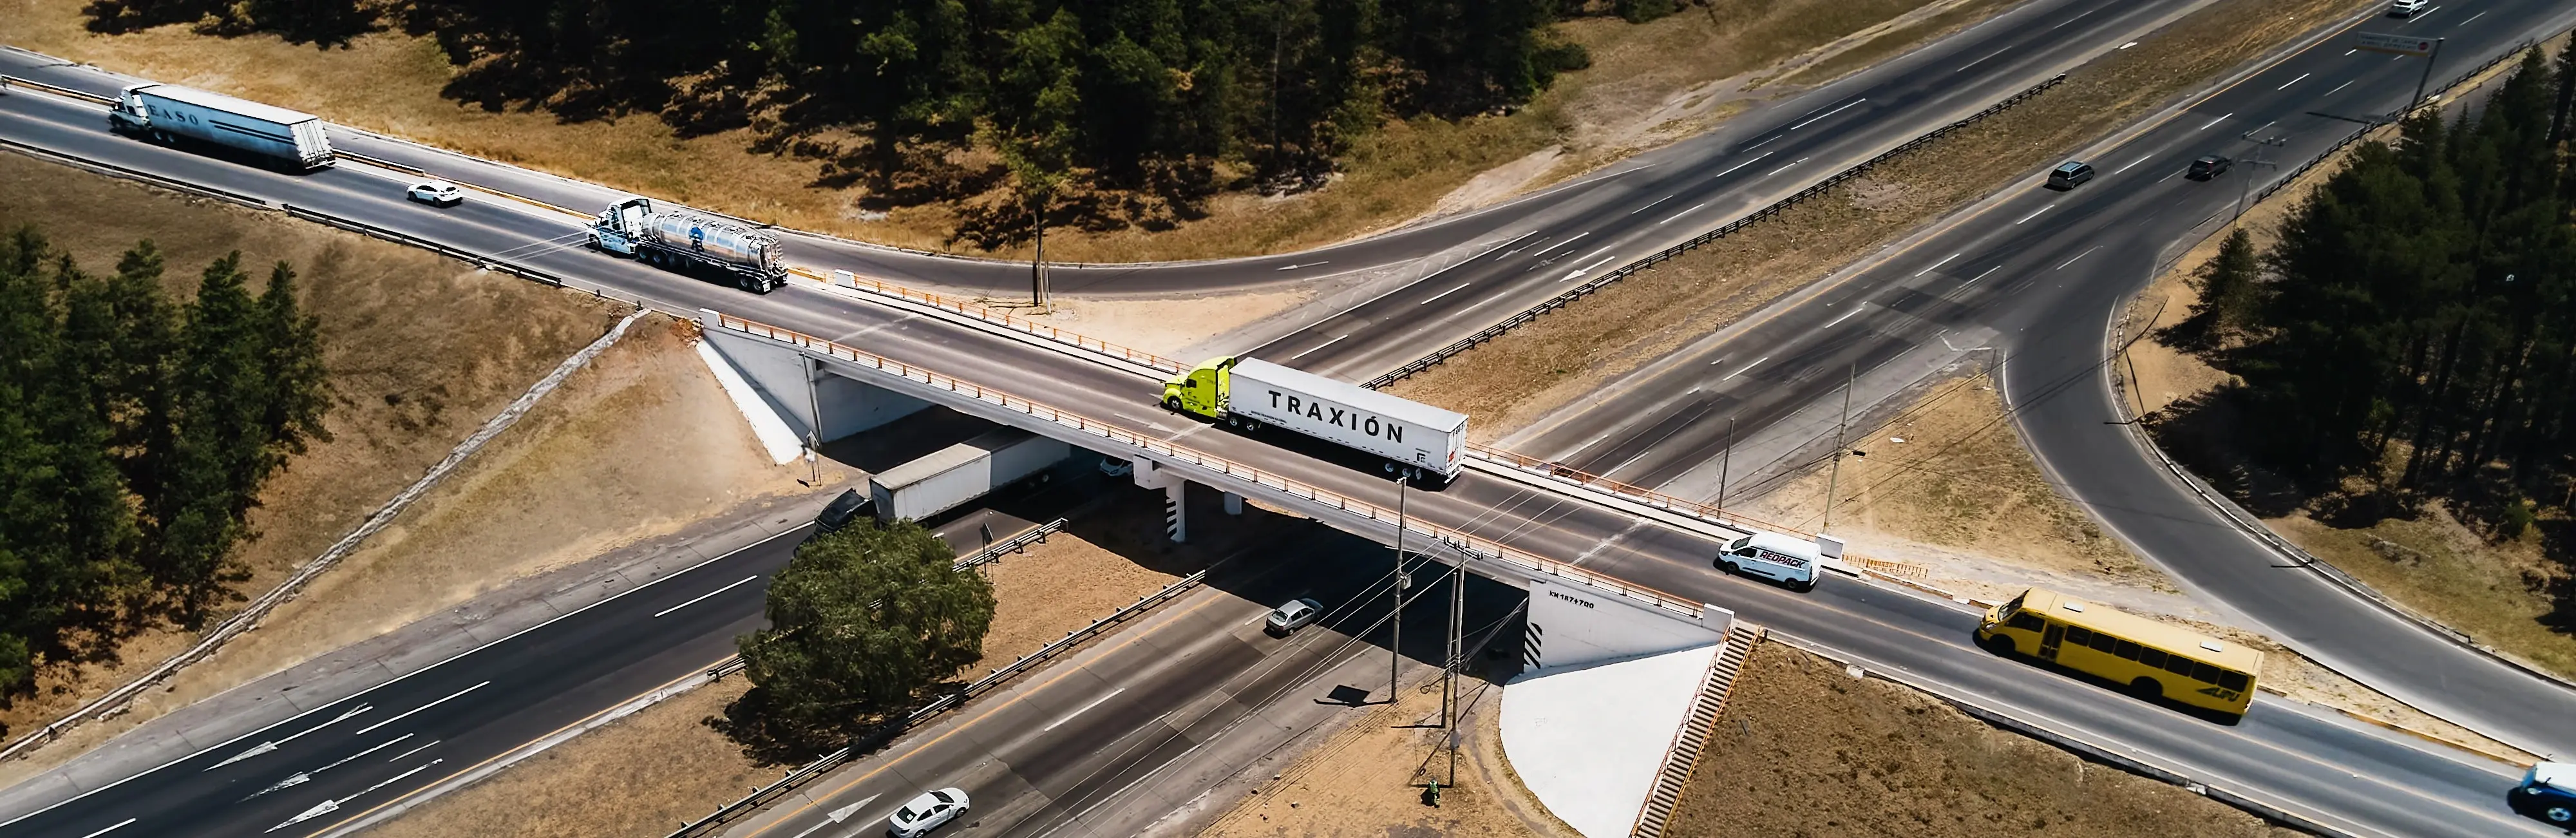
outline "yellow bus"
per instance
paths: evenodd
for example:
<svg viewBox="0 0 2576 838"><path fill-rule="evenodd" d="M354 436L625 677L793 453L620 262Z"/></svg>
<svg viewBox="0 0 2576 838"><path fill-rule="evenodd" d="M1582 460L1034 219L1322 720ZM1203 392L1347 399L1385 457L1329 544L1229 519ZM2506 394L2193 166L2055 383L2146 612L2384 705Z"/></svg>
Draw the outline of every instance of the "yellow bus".
<svg viewBox="0 0 2576 838"><path fill-rule="evenodd" d="M2126 686L2133 695L2150 699L2161 698L2238 717L2248 711L2262 658L2261 652L2042 589L2032 588L1988 612L1975 634L1979 645L1997 654L2030 656Z"/></svg>

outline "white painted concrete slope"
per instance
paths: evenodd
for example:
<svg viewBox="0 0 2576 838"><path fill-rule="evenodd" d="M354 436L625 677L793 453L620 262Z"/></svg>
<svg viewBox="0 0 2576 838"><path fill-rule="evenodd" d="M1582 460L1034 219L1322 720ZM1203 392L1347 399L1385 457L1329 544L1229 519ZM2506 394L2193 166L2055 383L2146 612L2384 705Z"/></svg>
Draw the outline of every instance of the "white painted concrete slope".
<svg viewBox="0 0 2576 838"><path fill-rule="evenodd" d="M1626 838L1645 802L1654 779L1720 645L1709 643L1676 650L1592 663L1537 669L1514 678L1504 687L1499 724L1505 755L1526 786L1551 812L1589 838Z"/></svg>

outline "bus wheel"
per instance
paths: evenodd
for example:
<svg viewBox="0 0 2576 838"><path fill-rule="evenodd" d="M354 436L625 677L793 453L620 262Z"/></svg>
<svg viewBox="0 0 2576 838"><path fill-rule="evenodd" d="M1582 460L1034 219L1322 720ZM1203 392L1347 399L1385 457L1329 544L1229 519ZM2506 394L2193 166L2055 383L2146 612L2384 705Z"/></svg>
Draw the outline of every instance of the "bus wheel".
<svg viewBox="0 0 2576 838"><path fill-rule="evenodd" d="M1979 644L1990 653L2000 656L2011 656L2018 653L2017 645L2011 637L1999 634L1990 635Z"/></svg>
<svg viewBox="0 0 2576 838"><path fill-rule="evenodd" d="M2153 678L2141 677L2132 681L2129 686L2129 690L2132 694L2144 699L2157 699L2163 697L2163 690L2160 684Z"/></svg>
<svg viewBox="0 0 2576 838"><path fill-rule="evenodd" d="M1177 395L1167 397L1164 401L1164 406L1169 410L1175 412L1179 412L1183 410L1182 401Z"/></svg>

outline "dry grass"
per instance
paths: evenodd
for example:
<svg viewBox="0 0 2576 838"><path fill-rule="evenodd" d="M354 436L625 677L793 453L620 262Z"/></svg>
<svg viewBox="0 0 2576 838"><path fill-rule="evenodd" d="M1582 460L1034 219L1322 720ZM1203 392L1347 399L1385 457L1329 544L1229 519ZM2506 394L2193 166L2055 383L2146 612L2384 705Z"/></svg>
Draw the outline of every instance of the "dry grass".
<svg viewBox="0 0 2576 838"><path fill-rule="evenodd" d="M1925 18L1890 27L1876 36L1796 69L1778 78L1777 83L1821 85L1961 29L2018 4L2020 0L1954 0Z"/></svg>
<svg viewBox="0 0 2576 838"><path fill-rule="evenodd" d="M910 247L942 249L956 214L945 204L897 210L877 220L856 211L860 191L814 188L814 162L749 152L751 136L740 130L684 139L650 115L567 124L544 112L488 111L443 99L438 92L456 74L431 39L381 33L360 37L341 50L292 45L270 36L212 39L176 25L122 36L98 36L82 29L81 0L0 0L0 41L159 80L198 86L314 112L339 122L616 187L805 229ZM1707 83L1759 69L1923 5L1928 0L1714 0L1713 5L1640 26L1594 17L1564 24L1565 35L1593 51L1594 68L1564 76L1555 88L1513 115L1394 123L1357 144L1330 187L1278 200L1239 194L1215 199L1208 218L1168 232L1058 233L1049 244L1057 257L1090 262L1201 258L1283 251L1337 241L1415 218L1479 173L1563 142L1576 152L1564 175L1600 162L1600 155L1650 146L1715 116ZM1653 114L1643 129L1665 128L1649 137L1632 127L1603 133L1589 126L1622 126ZM1696 96L1670 115L1656 109Z"/></svg>
<svg viewBox="0 0 2576 838"><path fill-rule="evenodd" d="M1425 805L1422 787L1431 780L1449 781L1446 758L1440 729L1410 725L1438 722L1440 699L1436 681L1426 687L1402 691L1396 706L1379 705L1358 717L1283 770L1281 779L1265 783L1198 832L1198 838L1413 838L1449 836L1572 838L1576 833L1558 823L1500 767L1497 721L1500 688L1489 688L1469 711L1476 754L1461 756L1455 788L1444 784L1438 808Z"/></svg>
<svg viewBox="0 0 2576 838"><path fill-rule="evenodd" d="M2289 837L2297 834L2180 787L2089 763L2053 746L1987 725L1930 696L1883 680L1851 678L1840 665L1776 643L1760 645L1737 678L1735 690L1665 833L1670 836L1798 835L1992 838L1999 835L2096 836L2176 835Z"/></svg>
<svg viewBox="0 0 2576 838"><path fill-rule="evenodd" d="M1869 455L1843 458L1835 489L1834 532L1870 547L1871 555L1931 566L1935 583L1983 595L2006 595L2032 584L2066 588L2094 597L2107 588L2171 593L2176 590L2161 573L2145 565L2053 489L2024 447L1989 379L1977 374L1936 385L1883 426L1852 434L1852 447ZM1804 529L1821 524L1828 473L1819 466L1763 495L1747 507L1747 515Z"/></svg>
<svg viewBox="0 0 2576 838"><path fill-rule="evenodd" d="M1499 438L1689 340L1716 330L1793 289L1803 286L2010 182L2012 178L2157 107L2168 99L2301 33L2314 21L2368 4L2367 0L2220 0L2127 49L2070 72L2067 82L2048 93L1736 235L1722 239L1648 273L1627 279L1391 388L1397 394L1478 416L1479 441Z"/></svg>
<svg viewBox="0 0 2576 838"><path fill-rule="evenodd" d="M729 739L704 725L749 687L747 680L736 678L693 690L551 749L484 782L440 798L368 833L373 838L453 838L494 835L561 837L659 835L776 778L782 767L758 765ZM985 663L1006 662L1168 584L1175 577L1147 569L1070 534L1061 534L991 567L997 602L995 619L985 641ZM612 794L599 793L604 777L618 778Z"/></svg>
<svg viewBox="0 0 2576 838"><path fill-rule="evenodd" d="M239 249L253 267L288 259L302 274L308 309L320 315L328 362L339 397L327 420L335 439L293 460L271 483L249 522L261 536L239 548L235 557L252 576L239 590L263 591L348 530L566 356L599 335L620 311L513 278L479 273L426 253L224 204L183 197L12 154L0 154L0 226L40 223L53 240L94 270L109 270L119 252L148 236L167 254L173 291L190 293L198 270L224 252ZM151 630L122 646L122 663L45 673L37 694L0 712L0 723L14 728L58 714L156 663L194 640L185 633ZM153 713L147 709L84 731L9 767L12 773L39 769Z"/></svg>

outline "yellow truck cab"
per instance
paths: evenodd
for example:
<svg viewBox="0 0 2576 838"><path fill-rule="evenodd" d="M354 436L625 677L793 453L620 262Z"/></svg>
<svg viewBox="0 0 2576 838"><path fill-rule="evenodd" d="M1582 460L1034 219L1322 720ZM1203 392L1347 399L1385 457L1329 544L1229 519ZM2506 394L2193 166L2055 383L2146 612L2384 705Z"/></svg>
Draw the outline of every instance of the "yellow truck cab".
<svg viewBox="0 0 2576 838"><path fill-rule="evenodd" d="M1212 419L1224 418L1230 371L1238 356L1221 356L1201 363L1189 370L1172 377L1165 382L1163 404L1170 410L1195 414Z"/></svg>

